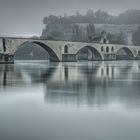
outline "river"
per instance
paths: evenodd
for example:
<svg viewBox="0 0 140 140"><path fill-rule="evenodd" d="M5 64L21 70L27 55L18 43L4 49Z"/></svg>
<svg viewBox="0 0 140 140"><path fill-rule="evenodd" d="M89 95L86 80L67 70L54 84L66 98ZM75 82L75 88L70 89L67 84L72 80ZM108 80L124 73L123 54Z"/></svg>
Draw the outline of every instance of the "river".
<svg viewBox="0 0 140 140"><path fill-rule="evenodd" d="M96 62L58 63L51 63L44 61L16 61L14 65L0 65L0 140L140 140L140 61L116 61Z"/></svg>

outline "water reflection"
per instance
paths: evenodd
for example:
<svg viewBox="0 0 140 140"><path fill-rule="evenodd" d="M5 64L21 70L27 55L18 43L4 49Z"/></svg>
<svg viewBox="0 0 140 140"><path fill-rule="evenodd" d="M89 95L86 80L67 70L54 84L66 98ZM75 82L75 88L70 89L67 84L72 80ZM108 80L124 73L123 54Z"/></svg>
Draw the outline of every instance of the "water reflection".
<svg viewBox="0 0 140 140"><path fill-rule="evenodd" d="M16 93L16 88L23 90L23 88L31 88L36 87L42 84L44 90L43 95L44 93L44 98L45 104L68 105L72 106L75 105L78 107L82 106L93 107L103 107L103 108L107 107L111 104L114 103L122 105L128 108L139 108L140 102L140 92L139 94L140 88L140 61L120 61L115 62L95 62L63 63L44 63L46 62L38 63L17 63L14 65L0 65L0 80L1 94L6 92L1 89L6 89L8 94L13 86Z"/></svg>
<svg viewBox="0 0 140 140"><path fill-rule="evenodd" d="M140 78L140 61L93 62L65 63L50 63L39 61L41 62L28 63L18 62L14 65L0 65L0 140L74 140L133 140L139 140L140 136L139 132L140 126L139 124L140 120Z"/></svg>
<svg viewBox="0 0 140 140"><path fill-rule="evenodd" d="M14 70L14 65L1 65L0 68L0 85L4 87L5 89L7 85L8 86L11 86L12 85L12 81L13 77L12 77Z"/></svg>

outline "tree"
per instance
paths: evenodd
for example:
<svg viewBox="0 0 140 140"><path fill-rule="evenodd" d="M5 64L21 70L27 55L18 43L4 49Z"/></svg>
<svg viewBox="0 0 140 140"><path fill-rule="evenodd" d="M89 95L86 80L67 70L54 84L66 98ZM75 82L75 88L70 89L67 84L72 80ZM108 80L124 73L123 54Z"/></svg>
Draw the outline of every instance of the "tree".
<svg viewBox="0 0 140 140"><path fill-rule="evenodd" d="M89 10L85 13L87 14L83 17L85 17L84 22L93 23L94 21L95 16L92 10Z"/></svg>
<svg viewBox="0 0 140 140"><path fill-rule="evenodd" d="M78 26L80 25L73 25L72 29L73 27L73 33L72 40L75 41L82 41L82 32L80 27Z"/></svg>
<svg viewBox="0 0 140 140"><path fill-rule="evenodd" d="M109 43L114 44L127 44L126 38L124 34L121 32L120 33L114 34L107 33L107 38L109 41Z"/></svg>
<svg viewBox="0 0 140 140"><path fill-rule="evenodd" d="M55 24L60 22L60 17L53 15L48 16L50 17L46 17L43 19L43 23L45 24L52 23L50 24Z"/></svg>
<svg viewBox="0 0 140 140"><path fill-rule="evenodd" d="M88 24L87 27L87 35L88 41L91 41L93 37L95 34L95 28L94 24Z"/></svg>
<svg viewBox="0 0 140 140"><path fill-rule="evenodd" d="M134 45L140 45L140 25L137 30L132 34L132 41Z"/></svg>
<svg viewBox="0 0 140 140"><path fill-rule="evenodd" d="M117 18L116 22L120 24L123 24L121 23L126 24L133 24L140 23L140 10L137 10L132 9L125 11L125 12L120 14Z"/></svg>
<svg viewBox="0 0 140 140"><path fill-rule="evenodd" d="M47 17L44 18L43 21L44 24L49 24L47 23L56 24L60 24L60 23L64 24L68 23L66 24L75 23L106 23L110 24L108 23L119 24L139 24L140 22L140 10L130 9L122 13L117 16L113 16L109 14L108 13L108 12L100 10L98 10L95 12L91 11L93 10L88 10L85 15L80 14L80 13L78 10L75 15L67 16L65 13L64 16L59 16L51 15Z"/></svg>
<svg viewBox="0 0 140 140"><path fill-rule="evenodd" d="M108 23L110 19L110 15L105 11L103 11L99 10L95 12L95 18L97 23Z"/></svg>

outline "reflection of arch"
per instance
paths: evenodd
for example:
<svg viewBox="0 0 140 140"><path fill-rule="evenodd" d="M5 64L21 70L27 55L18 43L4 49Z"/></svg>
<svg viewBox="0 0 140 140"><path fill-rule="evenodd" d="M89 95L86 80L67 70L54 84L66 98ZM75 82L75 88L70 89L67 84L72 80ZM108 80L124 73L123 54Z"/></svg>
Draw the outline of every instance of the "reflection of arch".
<svg viewBox="0 0 140 140"><path fill-rule="evenodd" d="M79 54L83 51L84 52L83 56L85 54L87 56L86 60L103 60L102 57L102 56L98 50L93 47L89 46L86 46L81 48L77 51L76 55L77 54L79 61L80 59L79 58ZM90 57L89 55L90 53Z"/></svg>
<svg viewBox="0 0 140 140"><path fill-rule="evenodd" d="M25 77L29 77L31 79L32 83L42 83L46 84L47 81L50 80L57 69L59 63L56 63L58 62L51 64L53 63L42 63L40 64L39 62L34 65L34 64L27 63L24 65L16 65L15 69L12 68L14 70L14 74L16 74L15 76L19 79L23 79L24 82L24 79L26 83L27 82ZM15 66L13 65L7 65L11 68L11 66Z"/></svg>
<svg viewBox="0 0 140 140"><path fill-rule="evenodd" d="M64 53L68 53L68 46L66 44L64 47Z"/></svg>
<svg viewBox="0 0 140 140"><path fill-rule="evenodd" d="M116 59L119 60L133 60L134 58L135 57L130 49L126 47L123 47L119 49L116 53Z"/></svg>
<svg viewBox="0 0 140 140"><path fill-rule="evenodd" d="M50 57L50 61L55 61L56 62L60 61L57 55L50 47L45 44L41 42L33 41L35 42L25 42L19 46L21 46L22 46L28 43L32 43L41 47L45 49L48 53ZM16 53L18 49L17 49L15 53ZM21 47L19 47L19 48L20 48Z"/></svg>

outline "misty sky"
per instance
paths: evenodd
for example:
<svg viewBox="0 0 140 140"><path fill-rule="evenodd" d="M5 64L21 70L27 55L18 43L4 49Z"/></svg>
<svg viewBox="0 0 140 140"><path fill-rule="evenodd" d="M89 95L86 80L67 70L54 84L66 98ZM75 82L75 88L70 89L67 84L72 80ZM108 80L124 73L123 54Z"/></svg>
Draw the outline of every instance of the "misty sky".
<svg viewBox="0 0 140 140"><path fill-rule="evenodd" d="M44 26L42 22L44 16L48 16L49 14L62 15L64 14L62 13L67 13L68 15L75 14L78 9L80 13L85 13L88 9L92 9L94 11L100 9L108 11L110 14L115 15L126 10L127 9L140 9L140 0L0 0L0 35L11 36L27 36L40 35Z"/></svg>

